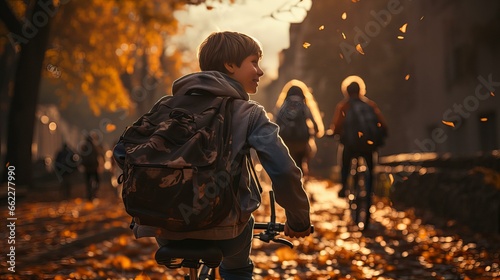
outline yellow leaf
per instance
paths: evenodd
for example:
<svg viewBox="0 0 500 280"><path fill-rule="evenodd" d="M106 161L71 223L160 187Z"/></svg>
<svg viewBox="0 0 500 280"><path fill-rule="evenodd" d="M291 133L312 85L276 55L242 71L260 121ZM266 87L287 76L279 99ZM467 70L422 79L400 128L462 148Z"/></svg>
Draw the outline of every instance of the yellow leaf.
<svg viewBox="0 0 500 280"><path fill-rule="evenodd" d="M325 26L323 25L322 24L319 28L320 31L325 29Z"/></svg>
<svg viewBox="0 0 500 280"><path fill-rule="evenodd" d="M143 273L145 272L140 272L142 273L138 275L133 279L136 280L151 280L151 278L147 275Z"/></svg>
<svg viewBox="0 0 500 280"><path fill-rule="evenodd" d="M306 42L304 42L303 45L304 48L306 49L310 47L312 45L310 43Z"/></svg>
<svg viewBox="0 0 500 280"><path fill-rule="evenodd" d="M408 74L405 76L405 80L409 80L410 78L410 74Z"/></svg>
<svg viewBox="0 0 500 280"><path fill-rule="evenodd" d="M119 255L114 258L112 262L113 266L118 267L116 268L126 269L130 268L132 264L132 262L128 257L123 255Z"/></svg>
<svg viewBox="0 0 500 280"><path fill-rule="evenodd" d="M405 23L403 26L401 26L399 30L403 33L406 33L407 25L409 24Z"/></svg>
<svg viewBox="0 0 500 280"><path fill-rule="evenodd" d="M112 132L116 129L116 125L112 124L107 124L106 127L106 132Z"/></svg>
<svg viewBox="0 0 500 280"><path fill-rule="evenodd" d="M365 54L361 45L362 44L358 44L356 45L356 49L360 54L364 55Z"/></svg>
<svg viewBox="0 0 500 280"><path fill-rule="evenodd" d="M358 132L358 136L360 139L363 135L363 132L359 131Z"/></svg>
<svg viewBox="0 0 500 280"><path fill-rule="evenodd" d="M298 256L297 252L294 250L288 247L282 247L278 249L275 252L280 262L291 260L296 260Z"/></svg>
<svg viewBox="0 0 500 280"><path fill-rule="evenodd" d="M454 123L452 122L443 120L442 123L446 125L451 127L455 127Z"/></svg>
<svg viewBox="0 0 500 280"><path fill-rule="evenodd" d="M404 36L399 36L397 37L399 40L403 40L404 38Z"/></svg>
<svg viewBox="0 0 500 280"><path fill-rule="evenodd" d="M341 17L343 20L347 19L347 14L348 13L344 12Z"/></svg>

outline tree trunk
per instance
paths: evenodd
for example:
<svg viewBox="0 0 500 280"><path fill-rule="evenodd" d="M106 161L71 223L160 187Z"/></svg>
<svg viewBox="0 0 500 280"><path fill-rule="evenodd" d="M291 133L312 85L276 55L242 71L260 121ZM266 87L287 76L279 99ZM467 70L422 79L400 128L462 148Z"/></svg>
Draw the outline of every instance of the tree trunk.
<svg viewBox="0 0 500 280"><path fill-rule="evenodd" d="M46 13L41 3L42 1L37 1L30 18L30 29L23 28L23 34L15 34L21 37L14 37L21 43L21 50L16 71L13 93L8 119L7 135L7 152L4 167L8 164L15 167L15 182L17 186L22 185L33 186L32 145L36 107L38 102L39 88L44 57L48 41L52 16ZM4 172L3 181L7 178Z"/></svg>

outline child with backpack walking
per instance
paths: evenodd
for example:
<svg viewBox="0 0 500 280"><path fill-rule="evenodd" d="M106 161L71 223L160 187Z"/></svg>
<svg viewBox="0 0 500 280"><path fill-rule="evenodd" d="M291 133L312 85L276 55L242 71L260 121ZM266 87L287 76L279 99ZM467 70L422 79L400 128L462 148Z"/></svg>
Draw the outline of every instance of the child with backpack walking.
<svg viewBox="0 0 500 280"><path fill-rule="evenodd" d="M156 183L154 196L162 196L157 200L178 205L168 209L164 221L149 221L146 217L136 218L133 230L136 237L156 237L159 246L185 239L212 240L222 251L223 259L219 269L223 279L252 279L253 264L250 258L254 220L252 214L261 204L260 191L250 175L249 149L254 149L271 180L277 203L285 209L286 217L285 235L292 237L304 237L309 235L311 230L309 200L301 182L301 174L278 135L278 126L269 120L263 107L255 102L249 100L249 93L256 93L260 77L264 74L259 65L262 54L261 46L255 39L242 33L225 31L212 33L200 45L198 55L201 71L184 76L173 82L172 96L164 97L146 114L133 125L136 129L127 129L115 148L115 158L124 171L124 186L123 195L125 204L133 202L134 194L141 192L141 180ZM198 162L212 162L219 157L219 153L223 154L221 163L231 171L221 170L218 166L213 176L201 176L202 168L188 168ZM215 145L223 147L203 156L193 156L200 149L195 143L210 143L212 139L219 139ZM193 130L203 126L218 127L217 122L228 125L229 132L213 133L209 128L192 137L188 137ZM185 189L194 196L181 201L185 193L178 193L178 197L160 194L177 189ZM141 137L147 134L153 137L139 144L126 140L132 136ZM214 115L214 111L221 113L216 114L215 125L202 123L206 115ZM177 148L182 142L192 141L193 148L184 150ZM153 161L153 156L158 164L142 172L140 168ZM228 212L221 216L216 207L229 207ZM138 162L136 172L132 172L133 162ZM198 185L199 180L206 180L208 184ZM196 138L206 137L206 141L198 142ZM200 219L202 213L208 213L205 219ZM175 157L174 152L180 152L183 156ZM164 171L162 166L169 166L171 170ZM181 140L179 135L187 137L188 141ZM158 112L168 112L164 117ZM223 196L228 190L233 193ZM215 214L223 219L214 219ZM219 200L227 202L220 205ZM178 216L185 219L175 220ZM231 197L238 201L231 202ZM170 145L175 141L178 145ZM137 178L136 173L142 174Z"/></svg>
<svg viewBox="0 0 500 280"><path fill-rule="evenodd" d="M307 179L309 174L309 161L315 156L317 149L315 138L321 138L324 134L324 126L318 106L312 94L306 84L299 80L294 79L285 84L277 100L275 109L276 113L275 121L280 128L279 134L288 148L291 156L302 171L305 179Z"/></svg>
<svg viewBox="0 0 500 280"><path fill-rule="evenodd" d="M347 182L351 166L351 159L358 157L364 157L368 169L366 186L367 190L367 210L371 205L373 189L373 174L374 160L373 156L379 147L383 146L387 135L387 126L383 116L379 108L375 102L365 97L366 91L366 87L363 80L357 76L349 76L342 82L341 89L345 98L337 104L330 127L334 135L340 135L340 142L343 146L341 164L341 181L342 187L337 196L345 198ZM370 217L370 213L368 210L364 225L364 229L368 228Z"/></svg>

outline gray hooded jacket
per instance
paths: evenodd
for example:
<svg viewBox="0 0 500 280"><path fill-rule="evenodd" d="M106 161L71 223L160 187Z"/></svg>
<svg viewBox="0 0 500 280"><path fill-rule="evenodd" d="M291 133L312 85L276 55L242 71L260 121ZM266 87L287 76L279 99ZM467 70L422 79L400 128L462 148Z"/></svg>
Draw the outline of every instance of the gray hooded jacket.
<svg viewBox="0 0 500 280"><path fill-rule="evenodd" d="M284 208L289 226L296 231L304 231L310 226L309 201L301 182L301 172L289 155L288 150L278 135L278 126L269 120L263 107L249 100L249 96L238 82L223 73L215 71L205 71L191 74L181 77L173 83L173 95L183 95L196 90L207 91L218 96L229 96L234 98L232 132L233 137L232 150L232 155L235 155L244 148L246 143L255 150L260 161L272 181L277 203ZM134 232L136 237L158 237L164 239L178 240L190 238L195 239L206 239L217 240L234 238L240 234L248 222L252 214L259 206L261 202L260 192L251 179L248 167L244 164L242 174L238 188L239 205L234 205L234 208L225 220L219 226L209 229L190 232L173 232L149 226L135 225Z"/></svg>

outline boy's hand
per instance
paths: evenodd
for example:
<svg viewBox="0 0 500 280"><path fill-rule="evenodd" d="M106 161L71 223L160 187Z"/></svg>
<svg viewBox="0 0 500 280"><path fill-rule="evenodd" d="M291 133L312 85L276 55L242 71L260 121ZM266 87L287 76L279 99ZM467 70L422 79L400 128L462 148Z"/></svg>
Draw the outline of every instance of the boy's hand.
<svg viewBox="0 0 500 280"><path fill-rule="evenodd" d="M286 236L294 238L306 237L306 236L310 235L311 231L311 227L308 227L307 231L297 232L290 228L287 221L285 224L284 233Z"/></svg>

